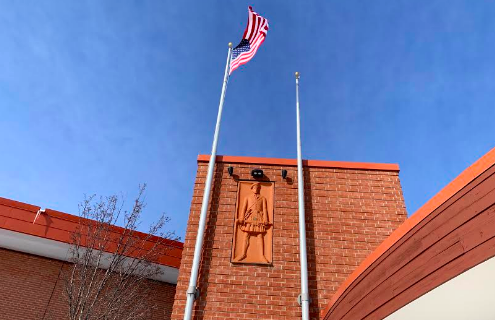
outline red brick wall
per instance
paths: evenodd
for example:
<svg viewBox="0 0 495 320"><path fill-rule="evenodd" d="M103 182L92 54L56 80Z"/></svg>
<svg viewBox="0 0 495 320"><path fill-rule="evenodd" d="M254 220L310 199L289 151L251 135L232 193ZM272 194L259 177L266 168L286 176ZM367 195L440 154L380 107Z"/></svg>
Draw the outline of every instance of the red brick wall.
<svg viewBox="0 0 495 320"><path fill-rule="evenodd" d="M0 320L42 320L53 320L66 319L66 303L63 293L63 282L59 277L60 271L64 263L60 261L0 248ZM150 285L156 286L155 295L150 298L155 300L159 308L153 315L153 320L170 319L175 291L175 285L150 280Z"/></svg>
<svg viewBox="0 0 495 320"><path fill-rule="evenodd" d="M214 184L208 217L199 281L200 297L195 304L194 319L300 319L300 308L296 300L300 290L300 281L298 229L297 168L290 166L217 163ZM405 220L407 216L397 171L355 170L311 167L305 169L305 185L309 283L311 300L311 319L318 319L320 310L325 308L332 295L349 274L394 230ZM252 168L263 168L267 180L275 181L274 214L273 266L234 265L230 264L237 185L237 179L249 180ZM182 320L192 260L208 163L199 162L189 221L187 229L172 319ZM283 167L288 170L288 180L282 180L280 171ZM230 177L227 172L227 166L234 166L234 177Z"/></svg>

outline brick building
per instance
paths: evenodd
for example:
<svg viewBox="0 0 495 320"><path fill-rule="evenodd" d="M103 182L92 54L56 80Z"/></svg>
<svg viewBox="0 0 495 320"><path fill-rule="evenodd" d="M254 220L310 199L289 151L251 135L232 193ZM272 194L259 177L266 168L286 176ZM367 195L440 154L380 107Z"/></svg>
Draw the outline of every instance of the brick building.
<svg viewBox="0 0 495 320"><path fill-rule="evenodd" d="M495 286L495 148L461 174L407 220L397 165L307 160L303 161L311 319L339 320L380 319L494 319ZM297 169L295 160L222 156L218 156L209 206L198 286L200 292L194 304L193 319L300 319L301 312L297 300L300 290L300 278L298 228ZM68 236L76 217L48 209L34 225L32 220L40 208L10 200L0 198L0 319L64 319L63 293L59 275L66 259ZM156 294L148 298L160 301L160 309L152 319L182 319L183 315L209 156L199 156L189 219L184 243L169 242L171 250L158 261L166 271L164 279L152 280ZM254 263L235 258L234 249L239 230L237 218L242 194L241 186L256 181L265 187L260 193L270 204L270 241L264 239L267 263ZM263 169L263 178L252 178L251 169ZM284 179L281 170L288 170ZM257 244L250 239L251 247Z"/></svg>
<svg viewBox="0 0 495 320"><path fill-rule="evenodd" d="M495 150L494 148L450 183L408 219L403 200L397 165L304 160L304 180L311 319L338 320L385 319L389 320L446 319L495 319L495 186ZM194 305L193 319L300 319L301 311L296 299L300 291L298 228L297 178L296 160L218 156L211 195L198 285L200 293ZM237 264L232 253L240 184L252 179L251 169L263 169L263 181L271 181L273 186L273 256L270 264ZM172 319L182 319L209 156L199 156L197 175L174 304ZM288 170L287 179L282 179L282 169Z"/></svg>
<svg viewBox="0 0 495 320"><path fill-rule="evenodd" d="M198 286L200 291L199 299L195 303L194 319L300 319L300 310L297 300L300 290L300 278L298 228L297 169L296 160L218 156L215 171ZM332 295L340 285L373 250L400 225L406 220L407 216L398 175L399 166L391 164L358 163L308 160L304 164L309 283L312 319L318 318L320 311L326 307ZM231 255L238 186L240 181L255 180L250 174L252 169L262 169L264 174L260 181L272 181L274 186L273 207L273 260L271 265L232 264ZM197 174L186 235L172 319L182 319L192 260L201 204L209 157L199 155ZM281 175L282 168L288 171L286 180ZM233 176L228 175L228 167L233 167Z"/></svg>
<svg viewBox="0 0 495 320"><path fill-rule="evenodd" d="M52 320L67 319L67 306L64 295L64 284L61 274L62 268L67 267L68 252L70 240L70 234L78 224L78 217L53 210L46 209L33 224L36 215L41 208L36 206L6 199L0 197L0 320ZM165 239L167 247L166 254L161 256L158 263L163 275L154 280L148 280L156 294L148 298L157 302L158 310L154 311L152 320L170 319L182 249L182 243ZM119 233L120 228L114 228Z"/></svg>

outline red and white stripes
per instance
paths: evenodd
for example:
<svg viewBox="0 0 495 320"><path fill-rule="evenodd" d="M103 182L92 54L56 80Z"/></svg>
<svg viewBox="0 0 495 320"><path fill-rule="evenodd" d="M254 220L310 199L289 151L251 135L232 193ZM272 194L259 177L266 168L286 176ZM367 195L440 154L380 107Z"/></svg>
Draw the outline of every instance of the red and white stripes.
<svg viewBox="0 0 495 320"><path fill-rule="evenodd" d="M234 54L230 64L230 74L238 67L243 64L247 63L256 53L259 47L264 41L268 31L269 27L268 20L264 18L252 10L252 7L249 7L249 11L248 22L246 29L244 33L243 38L249 42L249 47L246 47L247 50L239 50L240 52L237 56L235 50L242 46L245 41L241 41L241 42L234 50Z"/></svg>

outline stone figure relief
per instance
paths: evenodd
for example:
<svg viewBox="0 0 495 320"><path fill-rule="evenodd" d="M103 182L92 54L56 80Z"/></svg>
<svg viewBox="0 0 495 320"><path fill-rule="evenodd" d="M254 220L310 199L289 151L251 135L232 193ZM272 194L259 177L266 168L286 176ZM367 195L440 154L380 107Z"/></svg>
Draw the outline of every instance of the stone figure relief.
<svg viewBox="0 0 495 320"><path fill-rule="evenodd" d="M234 234L232 256L232 263L247 263L270 264L272 259L273 200L273 183L267 182L240 181L238 187L237 203L234 226Z"/></svg>

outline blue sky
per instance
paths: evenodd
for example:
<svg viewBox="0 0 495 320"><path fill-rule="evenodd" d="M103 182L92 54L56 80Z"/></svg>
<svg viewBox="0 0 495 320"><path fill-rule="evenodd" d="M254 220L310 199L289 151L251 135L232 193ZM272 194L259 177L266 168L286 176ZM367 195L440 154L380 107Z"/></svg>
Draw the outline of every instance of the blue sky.
<svg viewBox="0 0 495 320"><path fill-rule="evenodd" d="M143 181L148 184L146 219L144 226L164 211L172 217L170 228L184 236L195 175L197 155L210 153L228 42L238 43L246 26L248 4L271 21L267 39L251 62L235 71L229 82L218 150L218 154L289 158L296 157L294 71L301 71L301 98L303 155L306 159L398 163L407 209L410 215L466 168L494 146L495 126L495 3L484 1L431 0L403 1L186 1L12 1L0 0L0 138L2 142L0 161L0 196L76 214L84 194L103 194L123 193L130 201Z"/></svg>

